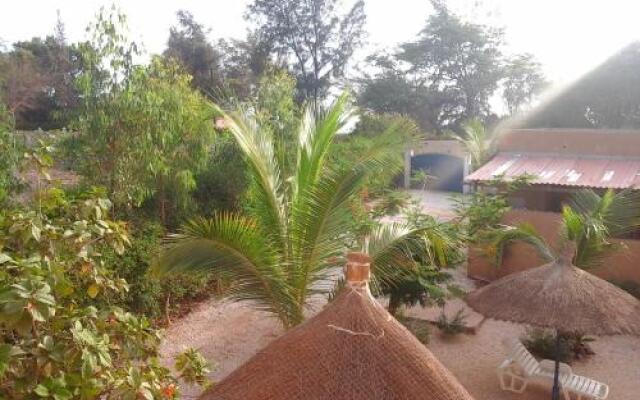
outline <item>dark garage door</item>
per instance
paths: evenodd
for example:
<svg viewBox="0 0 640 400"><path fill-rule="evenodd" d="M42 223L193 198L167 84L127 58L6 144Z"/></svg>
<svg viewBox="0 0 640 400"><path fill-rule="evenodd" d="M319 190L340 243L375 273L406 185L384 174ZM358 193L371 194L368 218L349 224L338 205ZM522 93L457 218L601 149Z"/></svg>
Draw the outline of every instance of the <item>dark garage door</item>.
<svg viewBox="0 0 640 400"><path fill-rule="evenodd" d="M454 192L462 192L463 186L464 162L462 158L443 154L425 154L412 157L411 162L411 169L412 173L421 169L425 171L436 178L436 179L429 184L429 188L433 190L449 191Z"/></svg>

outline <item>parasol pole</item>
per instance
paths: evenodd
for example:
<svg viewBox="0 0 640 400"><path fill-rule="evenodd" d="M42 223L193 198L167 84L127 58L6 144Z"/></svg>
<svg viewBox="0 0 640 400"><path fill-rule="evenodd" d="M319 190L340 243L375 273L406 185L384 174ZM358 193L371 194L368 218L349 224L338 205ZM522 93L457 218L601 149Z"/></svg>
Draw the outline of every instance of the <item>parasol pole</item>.
<svg viewBox="0 0 640 400"><path fill-rule="evenodd" d="M561 338L560 331L556 330L555 356L554 382L552 392L552 400L559 400L560 398L559 372L560 359L561 347Z"/></svg>

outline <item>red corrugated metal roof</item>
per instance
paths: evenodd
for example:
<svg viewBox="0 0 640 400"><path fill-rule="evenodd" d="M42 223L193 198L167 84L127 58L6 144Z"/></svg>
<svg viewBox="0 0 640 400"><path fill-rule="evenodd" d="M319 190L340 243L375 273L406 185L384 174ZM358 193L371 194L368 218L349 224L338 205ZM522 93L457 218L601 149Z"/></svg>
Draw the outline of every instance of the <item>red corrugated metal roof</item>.
<svg viewBox="0 0 640 400"><path fill-rule="evenodd" d="M561 155L555 156L532 154L518 154L500 153L486 164L468 176L464 181L471 182L480 182L493 180L500 177L508 180L524 174L534 175L532 184L603 188L614 188L618 189L634 187L640 188L640 159L631 159L599 158Z"/></svg>

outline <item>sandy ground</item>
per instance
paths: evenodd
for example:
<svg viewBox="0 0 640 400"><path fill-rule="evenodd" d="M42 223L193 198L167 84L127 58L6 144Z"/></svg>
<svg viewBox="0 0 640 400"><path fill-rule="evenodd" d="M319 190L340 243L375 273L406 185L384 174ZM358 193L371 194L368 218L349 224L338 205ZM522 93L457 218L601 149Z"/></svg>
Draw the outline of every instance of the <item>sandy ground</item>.
<svg viewBox="0 0 640 400"><path fill-rule="evenodd" d="M462 194L458 193L434 191L411 190L407 191L415 198L419 200L423 210L426 214L431 215L444 220L448 220L455 217L455 213L453 212L454 202L452 198L456 196L462 196Z"/></svg>
<svg viewBox="0 0 640 400"><path fill-rule="evenodd" d="M232 303L212 300L202 304L182 320L175 322L167 331L161 350L165 363L171 364L174 355L189 346L199 349L207 358L218 366L211 374L212 380L220 380L283 332L277 321L268 315L254 310L248 304ZM522 395L500 391L496 375L496 368L505 358L500 342L504 337L519 337L524 330L523 326L490 320L485 320L475 334L464 334L451 339L443 339L434 326L428 347L453 373L477 400L536 400L549 398L550 384L538 384L532 386ZM596 355L586 361L576 362L572 367L576 373L594 378L610 385L610 400L638 400L640 396L640 338L618 336L598 339L593 345ZM199 392L197 388L186 386L183 390L183 399L194 399Z"/></svg>

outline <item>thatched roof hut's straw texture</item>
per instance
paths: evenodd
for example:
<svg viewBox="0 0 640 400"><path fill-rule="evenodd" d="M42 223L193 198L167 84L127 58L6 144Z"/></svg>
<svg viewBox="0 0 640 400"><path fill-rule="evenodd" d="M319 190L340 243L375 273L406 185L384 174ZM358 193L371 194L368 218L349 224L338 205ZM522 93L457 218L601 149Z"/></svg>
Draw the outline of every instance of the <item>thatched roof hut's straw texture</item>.
<svg viewBox="0 0 640 400"><path fill-rule="evenodd" d="M355 280L368 277L368 269L361 269L365 259L351 256L347 265L348 284L331 304L317 315L303 324L291 330L262 350L242 366L202 395L200 399L217 400L318 400L322 399L341 400L471 400L472 398L451 373L409 332L372 298L365 282Z"/></svg>
<svg viewBox="0 0 640 400"><path fill-rule="evenodd" d="M538 327L555 329L564 332L578 331L585 334L598 335L632 334L640 336L640 301L612 284L572 265L570 255L565 255L557 261L535 268L506 276L469 294L465 299L468 305L477 312L489 318L527 324Z"/></svg>

